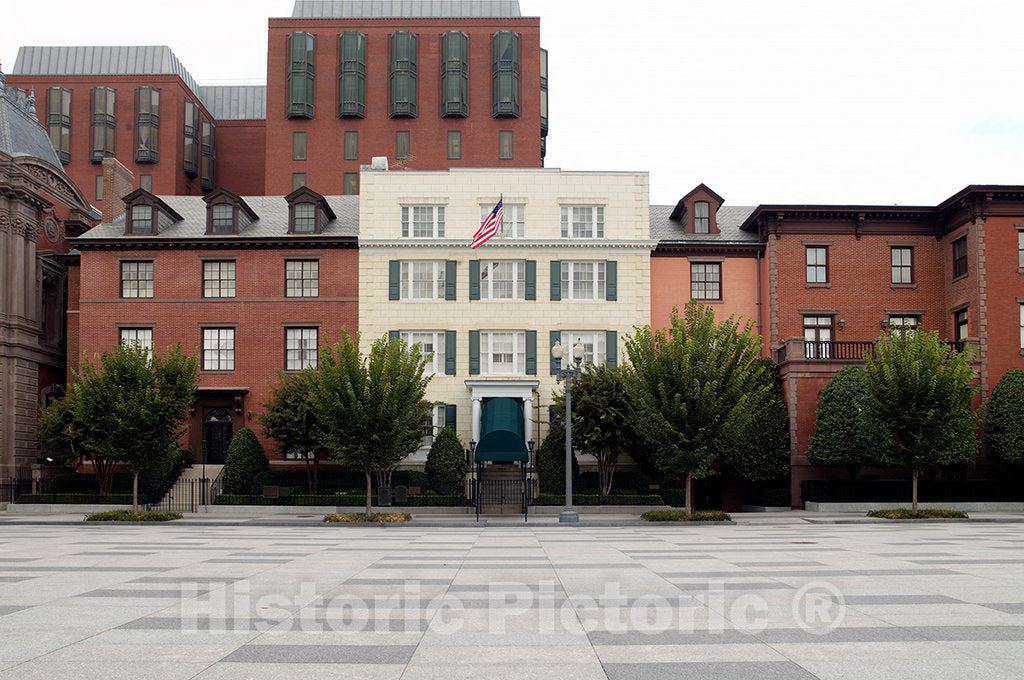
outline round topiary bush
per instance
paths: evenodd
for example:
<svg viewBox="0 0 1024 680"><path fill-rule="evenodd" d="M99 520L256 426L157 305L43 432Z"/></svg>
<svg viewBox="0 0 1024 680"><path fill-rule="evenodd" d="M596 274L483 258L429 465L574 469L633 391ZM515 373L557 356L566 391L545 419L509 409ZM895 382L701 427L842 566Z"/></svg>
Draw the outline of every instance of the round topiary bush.
<svg viewBox="0 0 1024 680"><path fill-rule="evenodd" d="M992 391L984 423L984 439L992 456L1001 462L1019 464L1024 462L1024 370L1014 369L1006 372Z"/></svg>
<svg viewBox="0 0 1024 680"><path fill-rule="evenodd" d="M814 465L829 466L845 466L852 478L856 478L861 467L878 461L883 452L885 438L881 427L873 417L863 369L854 365L840 370L822 391L818 399L815 429L808 454L809 461Z"/></svg>
<svg viewBox="0 0 1024 680"><path fill-rule="evenodd" d="M541 493L565 493L565 439L566 435L564 427L559 423L552 425L543 441L537 455L538 479ZM578 462L575 455L573 455L573 479L578 479L580 475Z"/></svg>
<svg viewBox="0 0 1024 680"><path fill-rule="evenodd" d="M251 429L244 427L234 435L228 448L225 465L223 472L224 492L228 494L249 494L253 492L253 486L256 475L269 469L269 463L255 435Z"/></svg>
<svg viewBox="0 0 1024 680"><path fill-rule="evenodd" d="M463 446L456 433L448 428L442 428L436 437L428 453L425 468L425 472L429 487L439 492L443 487L461 490L466 472L466 456Z"/></svg>

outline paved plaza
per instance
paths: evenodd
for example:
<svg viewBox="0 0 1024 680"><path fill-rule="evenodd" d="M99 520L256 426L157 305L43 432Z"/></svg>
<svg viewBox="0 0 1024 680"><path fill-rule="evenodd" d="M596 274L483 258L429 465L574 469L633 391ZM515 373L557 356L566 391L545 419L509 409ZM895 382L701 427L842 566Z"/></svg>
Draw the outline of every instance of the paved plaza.
<svg viewBox="0 0 1024 680"><path fill-rule="evenodd" d="M733 526L489 527L137 526L55 526L0 523L0 678L146 679L339 678L487 678L657 680L728 679L1024 678L1024 524L813 524L796 519L769 519Z"/></svg>

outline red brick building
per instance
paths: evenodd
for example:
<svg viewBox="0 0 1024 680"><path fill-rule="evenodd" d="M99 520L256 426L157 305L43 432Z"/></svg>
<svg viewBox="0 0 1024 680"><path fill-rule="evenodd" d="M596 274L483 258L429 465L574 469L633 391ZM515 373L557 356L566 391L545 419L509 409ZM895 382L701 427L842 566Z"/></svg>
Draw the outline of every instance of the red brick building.
<svg viewBox="0 0 1024 680"><path fill-rule="evenodd" d="M903 325L938 331L942 337L974 351L983 401L1006 370L1024 366L1024 186L969 186L936 206L873 206L761 205L743 221L742 230L757 234L765 247L766 281L766 337L784 378L790 412L792 441L792 499L799 505L801 480L843 474L809 466L807 457L818 395L834 374L845 365L860 362L862 354L881 333ZM970 474L986 475L984 464Z"/></svg>
<svg viewBox="0 0 1024 680"><path fill-rule="evenodd" d="M357 197L323 197L305 188L285 196L241 197L221 189L202 197L157 197L139 188L125 196L125 214L92 230L74 243L80 254L79 349L89 354L113 349L119 342L136 342L161 353L176 346L200 358L200 383L187 442L182 442L201 461L221 464L232 432L246 425L263 435L256 419L281 372L296 371L316 360L316 347L328 338L357 331L358 300ZM270 458L279 459L272 442L263 441Z"/></svg>
<svg viewBox="0 0 1024 680"><path fill-rule="evenodd" d="M547 130L547 53L540 48L540 19L521 17L516 0L487 0L426 3L385 0L371 3L297 1L291 18L270 18L267 81L266 188L269 193L286 193L304 182L327 193L357 193L359 166L375 156L388 156L397 167L424 170L458 167L541 167Z"/></svg>

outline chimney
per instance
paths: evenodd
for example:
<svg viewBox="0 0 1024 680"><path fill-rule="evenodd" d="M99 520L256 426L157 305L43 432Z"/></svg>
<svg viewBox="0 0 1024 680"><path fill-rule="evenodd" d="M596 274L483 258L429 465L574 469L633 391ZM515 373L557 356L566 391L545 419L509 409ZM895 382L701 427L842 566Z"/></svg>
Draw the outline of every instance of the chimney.
<svg viewBox="0 0 1024 680"><path fill-rule="evenodd" d="M102 223L110 223L125 212L125 206L121 199L133 190L134 178L132 171L115 158L109 157L102 160L102 169L104 193L102 212Z"/></svg>

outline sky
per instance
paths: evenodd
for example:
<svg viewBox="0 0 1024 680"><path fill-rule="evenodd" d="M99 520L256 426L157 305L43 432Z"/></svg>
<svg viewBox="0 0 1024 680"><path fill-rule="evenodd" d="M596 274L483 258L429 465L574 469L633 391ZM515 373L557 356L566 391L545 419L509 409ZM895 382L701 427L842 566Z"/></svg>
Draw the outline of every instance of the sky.
<svg viewBox="0 0 1024 680"><path fill-rule="evenodd" d="M550 51L550 128L546 166L578 170L649 170L652 203L672 204L702 181L735 206L764 203L935 204L970 183L1023 184L1024 175L1024 2L995 0L770 0L520 0L523 15L541 16L542 45ZM266 74L267 17L291 15L291 0L181 0L146 4L135 0L50 0L44 3L6 0L0 25L0 62L10 71L19 45L168 44L201 84L264 83Z"/></svg>

